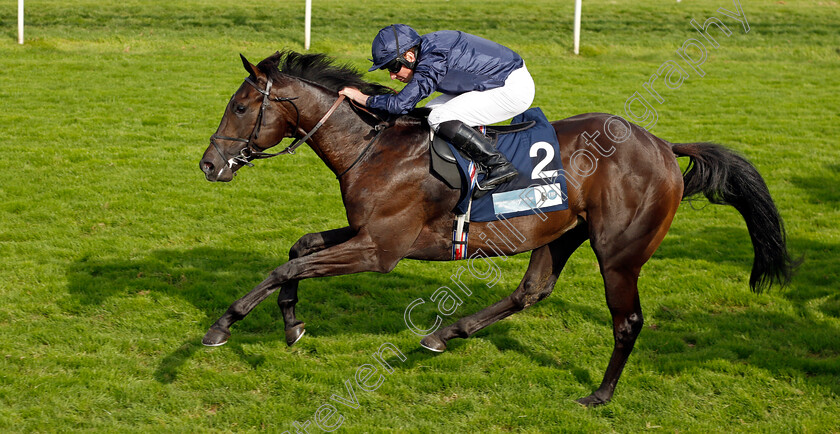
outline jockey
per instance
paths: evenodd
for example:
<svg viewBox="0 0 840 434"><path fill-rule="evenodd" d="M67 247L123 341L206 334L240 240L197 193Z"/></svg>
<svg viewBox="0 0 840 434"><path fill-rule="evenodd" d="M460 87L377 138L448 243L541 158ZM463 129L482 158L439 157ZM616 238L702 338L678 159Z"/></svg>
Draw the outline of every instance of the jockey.
<svg viewBox="0 0 840 434"><path fill-rule="evenodd" d="M509 119L527 110L532 103L535 95L534 83L520 56L512 50L497 43L460 31L438 31L421 36L408 25L394 24L379 31L372 44L373 66L368 70L387 69L393 79L407 84L398 94L377 95L369 96L354 88L344 88L339 93L362 105L394 114L406 114L422 100L437 90L443 94L425 104L431 111L427 117L434 131L472 158L486 174L478 189L490 190L516 177L518 172L505 156L496 150L486 137L470 127L492 124Z"/></svg>

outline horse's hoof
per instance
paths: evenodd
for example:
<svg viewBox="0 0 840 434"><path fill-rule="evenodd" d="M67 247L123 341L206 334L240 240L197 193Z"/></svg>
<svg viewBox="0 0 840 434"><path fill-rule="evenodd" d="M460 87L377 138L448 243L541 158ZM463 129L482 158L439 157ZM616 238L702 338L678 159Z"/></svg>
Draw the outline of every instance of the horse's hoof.
<svg viewBox="0 0 840 434"><path fill-rule="evenodd" d="M433 334L429 334L420 341L420 345L425 348L431 351L440 353L444 352L447 348L445 342Z"/></svg>
<svg viewBox="0 0 840 434"><path fill-rule="evenodd" d="M586 397L576 400L577 403L582 405L586 407L593 407L605 404L610 401L608 399L604 399L597 397L594 393Z"/></svg>
<svg viewBox="0 0 840 434"><path fill-rule="evenodd" d="M212 347L224 345L227 341L230 336L230 332L216 327L211 327L205 335L202 340L202 344L206 346L212 346Z"/></svg>
<svg viewBox="0 0 840 434"><path fill-rule="evenodd" d="M285 331L286 340L288 347L293 345L302 338L305 333L305 328L304 330L305 323L300 323Z"/></svg>

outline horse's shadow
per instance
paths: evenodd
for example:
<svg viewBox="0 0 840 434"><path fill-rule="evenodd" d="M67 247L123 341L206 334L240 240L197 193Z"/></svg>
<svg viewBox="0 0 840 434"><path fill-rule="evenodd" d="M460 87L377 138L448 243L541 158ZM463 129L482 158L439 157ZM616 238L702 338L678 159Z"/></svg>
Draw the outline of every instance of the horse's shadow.
<svg viewBox="0 0 840 434"><path fill-rule="evenodd" d="M840 317L840 288L837 273L840 268L840 245L795 238L788 239L792 255L807 258L795 275L790 287L780 290L776 287L771 289L790 302L793 308L789 311L763 307L759 305L741 306L722 303L719 307L700 311L684 312L660 304L648 309L655 321L649 321L639 338L634 362L646 369L668 375L690 372L700 367L715 370L740 365L748 365L766 372L774 378L795 378L840 395L840 384L836 380L840 375L840 331L835 320ZM724 263L744 268L744 293L749 297L746 282L753 259L753 253L746 228L726 227L705 227L699 230L684 229L675 231L686 241L666 239L663 251L656 254L657 259L702 259L717 264ZM609 356L609 350L603 353L603 365L583 366L568 354L553 353L547 346L528 345L516 335L520 330L512 323L503 321L477 333L475 337L490 342L500 351L512 351L526 356L536 364L568 372L582 385L589 387L597 385ZM583 321L603 328L604 335L611 338L611 319L606 306L600 308L567 300L563 296L565 277L576 271L571 263L559 279L553 295L524 313L534 315L571 313ZM430 356L422 352L410 355L407 364L420 363ZM458 339L449 342L450 351L455 351L466 342ZM591 288L594 297L602 297L601 286ZM711 257L702 253L713 251L719 254ZM645 284L643 277L640 286L643 293ZM562 332L555 339L563 339ZM743 243L732 242L743 238ZM646 304L642 293L642 305Z"/></svg>
<svg viewBox="0 0 840 434"><path fill-rule="evenodd" d="M67 270L69 291L74 298L63 307L71 311L83 309L90 305L101 305L107 298L149 293L183 299L215 321L232 303L269 275L271 270L285 262L285 258L268 258L244 251L210 248L198 248L185 250L157 250L140 259L80 259ZM430 294L443 283L439 280L403 272L394 272L387 275L367 273L329 278L309 279L301 289L298 310L306 312L306 316L330 318L335 325L315 324L307 326L307 330L331 334L349 329L364 333L392 333L403 329L402 315L371 315L393 307L401 313L410 302L426 292ZM237 333L272 333L282 316L273 301L277 297L271 297L249 315L245 321L236 323Z"/></svg>
<svg viewBox="0 0 840 434"><path fill-rule="evenodd" d="M656 315L660 324L645 327L636 351L647 351L651 357L640 359L652 369L668 373L687 369L691 360L699 363L721 359L736 363L748 363L781 375L798 372L810 381L817 381L839 394L840 387L826 376L840 375L840 368L830 362L836 359L836 348L840 348L840 331L827 321L802 316L804 305L815 298L826 298L818 308L824 315L840 318L840 298L834 278L825 275L839 268L838 255L825 255L838 250L839 246L791 240L792 250L812 258L794 279L795 290L783 292L784 296L802 308L799 314L764 313L760 307L724 312L715 315L683 314L660 308ZM207 317L206 327L227 309L230 304L261 280L286 258L266 257L243 251L202 247L184 250L158 250L136 259L80 259L67 270L69 292L74 296L63 305L69 311L82 311L91 306L100 305L110 297L127 297L144 292L187 300ZM394 335L404 330L403 311L417 297L427 297L446 280L399 269L387 275L368 273L331 278L311 279L302 285L299 312L313 320L306 325L308 331L321 336L355 333ZM704 242L728 250L714 259L749 264L752 258L751 247L732 243L733 238L749 237L742 228L717 227L682 233L691 241L684 243L666 240L657 258L698 258L698 252L707 252ZM271 299L236 326L235 336L227 346L253 367L261 366L265 357L245 351L244 346L271 341L283 342L282 315ZM578 366L573 362L559 362L557 355L526 346L516 336L516 328L506 321L480 332L475 336L489 341L500 350L522 353L541 366L569 370L581 384L591 385L601 367ZM574 312L589 322L603 325L605 333L610 334L610 318L607 310L563 300L564 279L562 274L553 296L534 307L530 311ZM181 366L201 348L203 329L184 340L180 346L161 360L155 374L159 382L170 383L176 380ZM476 297L458 316L469 314L509 294L512 289L499 286ZM409 352L406 367L435 356L419 350ZM455 351L464 342L453 339L451 349ZM599 288L592 288L594 297L603 297ZM820 330L819 336L809 332L813 326ZM563 274L575 272L571 264Z"/></svg>
<svg viewBox="0 0 840 434"><path fill-rule="evenodd" d="M265 278L276 267L282 264L286 258L260 256L246 251L202 247L184 250L156 250L141 258L80 259L67 269L68 290L72 297L62 302L62 307L69 312L82 314L92 306L99 306L112 297L132 297L139 293L157 297L170 297L187 301L206 316L205 327L209 327L232 303ZM328 336L353 333L394 335L406 329L402 314L408 305L419 297L427 298L445 282L440 279L400 270L388 274L366 273L328 278L310 279L301 285L298 311L307 323L307 332L312 335ZM242 347L250 343L274 341L285 342L282 314L275 303L276 296L272 296L250 313L246 319L236 324L233 338L227 345L255 368L263 362L262 357L248 354ZM157 380L166 383L174 381L179 368L200 348L203 329L184 340L178 348L162 360L156 373Z"/></svg>
<svg viewBox="0 0 840 434"><path fill-rule="evenodd" d="M826 298L817 306L824 314L840 319L840 244L787 236L788 247L794 260L802 261L794 273L790 287L781 289L774 285L769 291L777 291L801 310L814 300ZM693 259L706 261L717 265L726 264L741 268L745 285L748 280L754 256L750 238L745 225L717 227L708 226L698 229L689 229L677 226L672 228L665 240L654 255L654 259ZM708 252L714 252L714 256L709 255Z"/></svg>
<svg viewBox="0 0 840 434"><path fill-rule="evenodd" d="M653 257L667 259L682 258L703 260L718 264L738 265L744 270L745 281L749 275L754 255L747 228L739 216L737 225L717 226L704 226L700 228L690 228L679 224L681 214L693 212L690 208L708 208L717 212L737 215L733 208L713 206L702 198L683 204L675 219L675 223ZM787 245L794 259L803 261L795 272L791 287L781 291L782 295L803 311L805 305L813 300L827 298L818 307L824 314L840 319L840 244L790 236L788 231ZM840 164L824 164L822 169L808 176L792 176L790 182L798 188L799 199L811 205L820 206L836 209L840 204L840 189L835 188L840 182ZM791 209L791 213L805 214L810 211ZM817 220L814 224L824 224ZM708 254L714 251L714 257Z"/></svg>
<svg viewBox="0 0 840 434"><path fill-rule="evenodd" d="M829 319L777 311L769 312L760 307L721 306L719 312L710 313L700 312L687 313L662 306L657 313L659 320L644 330L637 343L637 351L646 353L638 363L667 376L703 369L731 372L740 370L739 366L750 366L765 372L773 378L807 382L828 390L835 395L840 394L840 366L838 350L840 346L840 329Z"/></svg>
<svg viewBox="0 0 840 434"><path fill-rule="evenodd" d="M708 309L713 313L699 312L685 313L660 305L655 312L658 324L648 324L640 336L637 349L651 352L656 365L650 367L669 375L706 363L713 365L721 361L732 364L747 364L768 371L775 377L798 377L831 390L835 394L840 393L838 353L840 346L840 330L835 324L840 315L840 244L788 236L788 247L795 260L802 259L789 286L781 289L774 285L769 290L788 300L793 308L790 313L758 306L739 306L735 303L724 303L716 309ZM693 229L675 225L655 254L655 259L695 259L742 268L745 290L753 259L753 249L745 226L709 226ZM811 195L827 201L837 200L837 194L818 190ZM644 307L644 279L640 279L642 302ZM707 252L716 252L710 257Z"/></svg>
<svg viewBox="0 0 840 434"><path fill-rule="evenodd" d="M683 375L691 376L698 370L733 372L739 370L738 366L756 368L770 377L787 381L808 383L835 395L840 394L840 353L840 330L831 319L793 312L768 311L761 306L720 306L719 312L687 312L661 305L650 311L657 320L648 322L638 339L632 362L640 369L668 377ZM567 372L584 390L598 385L608 362L611 350L604 348L597 364L584 364L569 353L553 352L551 343L536 347L517 337L521 326L502 321L474 335L491 343L501 352L511 351L526 356L536 364L562 372ZM606 308L600 309L585 305L549 298L531 309L551 311L556 315L565 311L572 312L585 322L602 328L605 339L611 339L611 321ZM410 367L421 364L433 355L426 351L419 350L408 353L408 360L400 366ZM466 341L454 340L449 343L449 351L457 352L460 346L466 345ZM565 339L563 334L558 332L555 339ZM624 381L634 381L631 376Z"/></svg>
<svg viewBox="0 0 840 434"><path fill-rule="evenodd" d="M836 208L840 203L840 189L835 188L840 182L840 164L823 164L823 170L810 173L808 176L792 176L790 180L793 185L797 186L804 195L807 202L816 205L824 205Z"/></svg>

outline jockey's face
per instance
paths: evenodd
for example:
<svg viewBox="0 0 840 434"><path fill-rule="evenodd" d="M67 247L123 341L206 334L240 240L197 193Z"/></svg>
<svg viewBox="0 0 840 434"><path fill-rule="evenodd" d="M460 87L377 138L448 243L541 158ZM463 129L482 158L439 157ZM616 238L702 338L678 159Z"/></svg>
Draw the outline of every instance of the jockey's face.
<svg viewBox="0 0 840 434"><path fill-rule="evenodd" d="M391 80L397 80L406 83L410 82L413 77L414 71L405 66L401 64L401 69L397 72L389 72ZM413 51L409 51L404 54L405 61L406 60L409 62L413 62L417 59Z"/></svg>
<svg viewBox="0 0 840 434"><path fill-rule="evenodd" d="M393 80L398 80L404 83L410 82L413 77L414 72L410 69L404 66L402 66L401 70L396 73L391 72L389 77Z"/></svg>

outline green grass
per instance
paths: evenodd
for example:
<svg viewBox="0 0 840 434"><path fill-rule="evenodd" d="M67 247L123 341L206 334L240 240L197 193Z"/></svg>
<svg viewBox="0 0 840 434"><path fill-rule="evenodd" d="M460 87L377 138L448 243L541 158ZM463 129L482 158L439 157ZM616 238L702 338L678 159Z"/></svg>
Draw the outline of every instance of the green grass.
<svg viewBox="0 0 840 434"><path fill-rule="evenodd" d="M755 296L747 288L752 252L743 219L731 207L683 205L667 238L643 271L640 284L646 324L611 404L588 410L572 402L598 386L612 348L610 320L594 255L586 245L572 257L551 298L466 340L452 341L448 352L437 356L422 351L403 323L403 310L413 299L430 296L460 264L406 261L389 275L367 274L304 281L297 313L307 324L307 335L291 350L284 344L281 315L271 300L235 326L230 344L213 350L199 345L206 328L235 300L287 259L288 248L303 234L346 224L335 178L311 151L259 163L226 185L205 182L197 163L230 95L244 77L238 52L256 61L282 48L303 49L303 2L252 3L216 0L171 2L42 0L27 3L27 44L17 46L13 4L0 8L0 156L0 431L294 431L291 422L308 420L334 394L346 396L343 383L386 341L403 350L408 360L389 359L395 369L376 392L357 391L358 410L339 406L346 432L645 431L836 432L840 426L840 141L840 6L835 2L741 2L752 29L747 34L734 20L722 18L733 32L706 59L704 79L693 74L678 90L665 90L654 133L672 142L712 141L728 145L751 159L764 176L787 225L790 249L806 260L790 287ZM500 41L522 53L538 85L537 104L553 120L592 110L622 114L624 103L691 36L690 18L702 22L729 1L637 2L585 1L581 56L570 54L572 2L424 1L411 3L314 1L313 50L366 69L370 41L381 26L404 21L423 31L458 28ZM474 312L512 292L525 269L527 254L502 263L502 281L491 289L469 280L474 292L455 316ZM387 83L384 73L373 73L369 79Z"/></svg>

